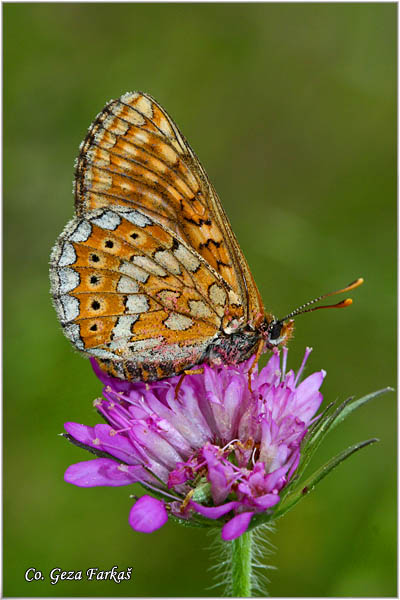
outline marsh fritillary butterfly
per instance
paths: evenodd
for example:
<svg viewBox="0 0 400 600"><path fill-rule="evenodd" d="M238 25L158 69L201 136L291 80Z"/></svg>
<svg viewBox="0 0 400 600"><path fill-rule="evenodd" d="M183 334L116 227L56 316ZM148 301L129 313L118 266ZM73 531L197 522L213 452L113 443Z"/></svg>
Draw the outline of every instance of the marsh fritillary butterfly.
<svg viewBox="0 0 400 600"><path fill-rule="evenodd" d="M95 358L103 370L120 379L150 381L180 374L202 363L240 363L254 354L285 342L291 335L295 311L283 319L277 320L265 311L259 292L218 197L203 168L186 140L164 109L147 94L134 92L108 103L92 124L80 148L75 177L75 215L58 239L51 255L51 287L54 304L65 334L78 350ZM357 286L361 280L357 280L341 292ZM347 300L334 306L345 306L351 301Z"/></svg>

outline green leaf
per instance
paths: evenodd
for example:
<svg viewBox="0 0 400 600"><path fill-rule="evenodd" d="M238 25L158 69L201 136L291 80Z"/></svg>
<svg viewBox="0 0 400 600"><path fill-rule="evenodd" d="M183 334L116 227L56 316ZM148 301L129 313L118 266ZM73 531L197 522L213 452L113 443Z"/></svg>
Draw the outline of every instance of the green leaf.
<svg viewBox="0 0 400 600"><path fill-rule="evenodd" d="M322 424L325 420L332 412L335 405L335 404L334 400L326 406L322 412L314 422L309 427L307 436L310 437L314 435L320 429Z"/></svg>
<svg viewBox="0 0 400 600"><path fill-rule="evenodd" d="M357 451L375 442L380 441L376 438L372 438L372 439L361 442L350 447L343 451L313 473L300 487L301 488L289 495L286 502L278 505L278 508L275 512L273 518L275 520L281 517L292 508L304 497L314 490L316 485L327 475L342 462Z"/></svg>

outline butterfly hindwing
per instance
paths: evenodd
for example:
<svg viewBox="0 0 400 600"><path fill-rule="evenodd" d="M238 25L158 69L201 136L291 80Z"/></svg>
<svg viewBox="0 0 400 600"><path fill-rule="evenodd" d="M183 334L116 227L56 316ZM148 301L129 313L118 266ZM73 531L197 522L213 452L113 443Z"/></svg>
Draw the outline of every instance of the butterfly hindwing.
<svg viewBox="0 0 400 600"><path fill-rule="evenodd" d="M120 377L131 379L155 379L175 374L200 362L207 347L227 323L243 320L243 309L236 294L224 280L203 258L172 231L143 213L125 206L94 210L71 221L59 238L52 254L51 263L52 294L59 319L67 336L78 349L105 363L107 370Z"/></svg>

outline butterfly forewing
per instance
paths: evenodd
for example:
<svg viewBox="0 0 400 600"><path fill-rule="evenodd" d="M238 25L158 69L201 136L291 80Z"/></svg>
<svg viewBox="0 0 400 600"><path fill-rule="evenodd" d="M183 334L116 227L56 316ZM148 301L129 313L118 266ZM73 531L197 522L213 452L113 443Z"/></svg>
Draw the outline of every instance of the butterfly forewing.
<svg viewBox="0 0 400 600"><path fill-rule="evenodd" d="M245 318L256 322L264 312L262 302L246 261L241 251L217 196L204 170L187 142L167 113L148 95L137 92L123 95L119 100L111 101L97 117L81 147L77 163L75 196L77 215L83 215L100 207L127 206L138 209L176 234L200 255L229 285L236 294L243 308Z"/></svg>

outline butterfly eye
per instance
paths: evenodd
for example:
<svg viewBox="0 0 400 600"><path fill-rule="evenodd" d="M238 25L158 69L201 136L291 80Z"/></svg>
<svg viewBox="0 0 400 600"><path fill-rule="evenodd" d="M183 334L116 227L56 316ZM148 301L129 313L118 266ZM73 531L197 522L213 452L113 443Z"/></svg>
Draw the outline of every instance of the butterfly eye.
<svg viewBox="0 0 400 600"><path fill-rule="evenodd" d="M283 323L280 321L273 321L270 325L268 329L268 334L269 341L273 342L279 339L281 334Z"/></svg>
<svg viewBox="0 0 400 600"><path fill-rule="evenodd" d="M267 347L272 348L286 343L291 338L293 331L294 321L291 319L285 322L281 320L277 321L277 320L272 321L268 327L267 332Z"/></svg>

